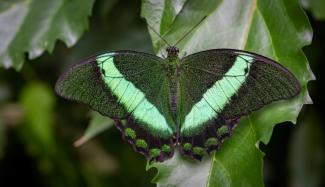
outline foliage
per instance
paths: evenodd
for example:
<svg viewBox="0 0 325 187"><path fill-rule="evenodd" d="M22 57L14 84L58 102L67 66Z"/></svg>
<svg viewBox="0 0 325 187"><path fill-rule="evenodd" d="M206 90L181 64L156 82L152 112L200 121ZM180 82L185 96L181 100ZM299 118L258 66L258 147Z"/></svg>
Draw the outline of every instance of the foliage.
<svg viewBox="0 0 325 187"><path fill-rule="evenodd" d="M83 136L80 138L75 142L75 146L79 146L83 144L91 139L97 135L110 128L113 124L113 120L109 118L103 116L97 112L93 111L91 113L91 120Z"/></svg>
<svg viewBox="0 0 325 187"><path fill-rule="evenodd" d="M40 143L44 145L42 147L47 149L50 151L53 146L54 146L55 142L53 135L53 115L54 111L53 110L55 102L54 94L49 86L44 85L41 83L35 83L31 85L27 85L21 93L21 97L20 98L23 108L25 112L26 124L28 125L21 127L27 129L22 131L22 133L27 133L26 138L30 140L35 139L35 143ZM37 150L31 147L31 151L34 152L43 151L41 150ZM29 134L33 134L32 138L28 138ZM25 131L30 131L28 133Z"/></svg>
<svg viewBox="0 0 325 187"><path fill-rule="evenodd" d="M37 82L26 86L21 93L20 99L23 109L25 112L25 124L19 127L21 137L29 153L39 159L38 167L46 176L50 176L50 180L52 181L54 186L62 186L66 185L71 186L78 185L78 181L76 181L76 175L73 171L73 167L69 162L65 152L57 152L61 149L55 140L54 125L54 110L55 98L54 94L49 86L43 83ZM64 179L62 180L57 180L58 175Z"/></svg>
<svg viewBox="0 0 325 187"><path fill-rule="evenodd" d="M88 21L87 19L90 14L93 2L93 0L74 0L70 1L62 0L51 1L35 0L17 0L11 1L0 1L0 41L0 66L3 66L7 68L12 67L18 70L22 67L25 60L24 53L28 52L29 59L33 59L41 55L44 50L52 51L54 47L56 40L60 39L66 43L66 45L70 47L74 45L83 32L88 26Z"/></svg>
<svg viewBox="0 0 325 187"><path fill-rule="evenodd" d="M323 20L325 20L325 1L317 0L301 0L301 3L303 7L311 11L313 15L316 19Z"/></svg>
<svg viewBox="0 0 325 187"><path fill-rule="evenodd" d="M289 100L275 103L242 119L233 136L223 145L221 149L213 154L211 159L207 159L200 164L199 172L192 173L193 162L183 160L180 156L164 163L156 163L148 167L158 167L158 174L154 181L160 186L188 186L191 181L182 179L186 178L201 179L195 186L263 186L263 161L263 154L258 148L259 142L268 143L275 124L286 121L295 122L303 104L311 103L307 89L307 82L314 78L301 48L311 42L312 32L307 19L297 2L279 1L242 1L238 0L230 1L183 1L179 4L173 5L166 0L164 5L153 0L143 1L142 10L142 16L168 41L172 44L189 30L205 16L208 16L197 28L178 45L182 54L189 54L204 50L216 48L233 48L251 51L267 56L281 63L297 76L303 88L299 97ZM161 50L162 42L152 31L153 44L157 52Z"/></svg>

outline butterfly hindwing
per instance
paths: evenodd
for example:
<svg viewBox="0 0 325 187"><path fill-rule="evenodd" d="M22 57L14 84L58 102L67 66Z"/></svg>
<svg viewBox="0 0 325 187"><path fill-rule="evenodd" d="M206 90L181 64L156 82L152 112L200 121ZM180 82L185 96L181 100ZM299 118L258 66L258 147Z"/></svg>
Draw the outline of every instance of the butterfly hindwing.
<svg viewBox="0 0 325 187"><path fill-rule="evenodd" d="M145 156L149 160L163 161L172 157L174 152L174 138L170 136L164 137L166 136L158 136L149 132L143 126L140 122L131 117L128 118L124 120L115 119L115 123L116 127L120 130L123 138L130 143L135 151L139 152Z"/></svg>
<svg viewBox="0 0 325 187"><path fill-rule="evenodd" d="M135 150L144 154L148 159L161 161L173 156L173 139L175 126L172 120L169 110L169 90L168 80L163 68L163 59L153 55L130 51L118 51L103 54L89 59L70 68L59 80L56 85L56 90L58 94L66 98L82 102L88 104L95 110L105 115L114 119L116 125L126 140L132 144Z"/></svg>
<svg viewBox="0 0 325 187"><path fill-rule="evenodd" d="M181 101L179 105L177 121L181 124L179 141L181 153L200 159L207 152L217 149L226 137L230 136L234 128L241 116L247 115L267 104L278 100L291 98L299 93L300 89L299 83L295 77L286 69L282 66L274 61L256 54L237 50L227 49L218 49L200 52L181 59L181 71L179 79L180 89L179 97Z"/></svg>
<svg viewBox="0 0 325 187"><path fill-rule="evenodd" d="M205 153L209 153L215 150L219 149L224 140L232 135L233 131L237 124L240 118L229 119L227 120L221 117L217 118L214 118L202 124L204 127L201 129L194 129L198 132L192 134L188 132L186 133L180 133L179 142L179 149L182 154L187 155L197 160L201 160Z"/></svg>

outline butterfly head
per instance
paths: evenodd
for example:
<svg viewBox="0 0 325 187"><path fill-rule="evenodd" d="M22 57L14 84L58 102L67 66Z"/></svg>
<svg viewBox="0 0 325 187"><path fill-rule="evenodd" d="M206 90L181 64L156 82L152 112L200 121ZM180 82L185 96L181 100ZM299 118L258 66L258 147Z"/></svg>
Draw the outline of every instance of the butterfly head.
<svg viewBox="0 0 325 187"><path fill-rule="evenodd" d="M177 47L173 46L170 46L166 49L167 53L167 58L178 58L179 49Z"/></svg>

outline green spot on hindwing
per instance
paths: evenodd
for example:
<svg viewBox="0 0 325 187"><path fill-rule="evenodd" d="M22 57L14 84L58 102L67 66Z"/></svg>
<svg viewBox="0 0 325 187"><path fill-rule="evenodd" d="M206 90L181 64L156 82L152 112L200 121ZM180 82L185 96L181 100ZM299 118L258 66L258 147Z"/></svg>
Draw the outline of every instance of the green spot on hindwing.
<svg viewBox="0 0 325 187"><path fill-rule="evenodd" d="M130 128L126 128L124 131L126 137L130 137L131 139L135 139L136 137L136 132Z"/></svg>
<svg viewBox="0 0 325 187"><path fill-rule="evenodd" d="M205 152L203 148L201 147L193 147L193 153L197 155L201 155L200 156L204 155Z"/></svg>
<svg viewBox="0 0 325 187"><path fill-rule="evenodd" d="M136 142L136 146L141 148L146 149L148 146L146 141L142 139L137 139Z"/></svg>
<svg viewBox="0 0 325 187"><path fill-rule="evenodd" d="M161 149L162 149L163 152L169 153L171 150L170 146L165 144L164 144Z"/></svg>
<svg viewBox="0 0 325 187"><path fill-rule="evenodd" d="M217 135L220 136L222 136L228 133L229 133L229 129L227 125L222 125L224 126L219 127L217 131Z"/></svg>
<svg viewBox="0 0 325 187"><path fill-rule="evenodd" d="M191 150L192 146L193 145L189 143L185 143L183 146L183 148L186 152L187 151Z"/></svg>
<svg viewBox="0 0 325 187"><path fill-rule="evenodd" d="M210 138L206 140L205 145L207 147L215 146L218 145L219 142L217 138Z"/></svg>
<svg viewBox="0 0 325 187"><path fill-rule="evenodd" d="M157 148L153 148L155 149L150 149L150 158L154 158L159 156L161 152L161 150Z"/></svg>

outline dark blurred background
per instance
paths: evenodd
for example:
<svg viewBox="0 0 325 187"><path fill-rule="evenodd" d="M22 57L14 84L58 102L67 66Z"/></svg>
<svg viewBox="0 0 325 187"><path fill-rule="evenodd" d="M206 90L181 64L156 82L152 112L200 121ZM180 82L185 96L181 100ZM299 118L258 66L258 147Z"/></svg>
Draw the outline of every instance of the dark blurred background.
<svg viewBox="0 0 325 187"><path fill-rule="evenodd" d="M132 0L126 0L122 1L114 0L109 1L97 0L94 6L89 29L75 46L68 48L62 43L58 42L52 54L45 54L35 60L26 62L21 72L0 69L0 187L15 186L22 184L28 186L155 186L150 181L155 174L155 170L145 171L146 161L140 154L134 153L131 147L122 140L118 131L114 128L109 129L79 148L73 148L73 142L81 136L86 128L90 119L88 107L61 99L54 94L53 88L56 80L63 70L77 59L82 59L93 54L96 54L104 50L129 49L153 53L151 42L145 23L140 17L140 2ZM314 105L305 105L299 116L297 125L286 123L280 124L275 127L270 143L266 146L262 144L261 149L265 152L264 169L266 186L325 186L325 143L324 138L325 133L322 119L325 94L323 88L325 75L323 74L325 58L325 21L317 21L308 13L309 18L314 32L313 43L303 49L318 80L309 83L309 89Z"/></svg>

